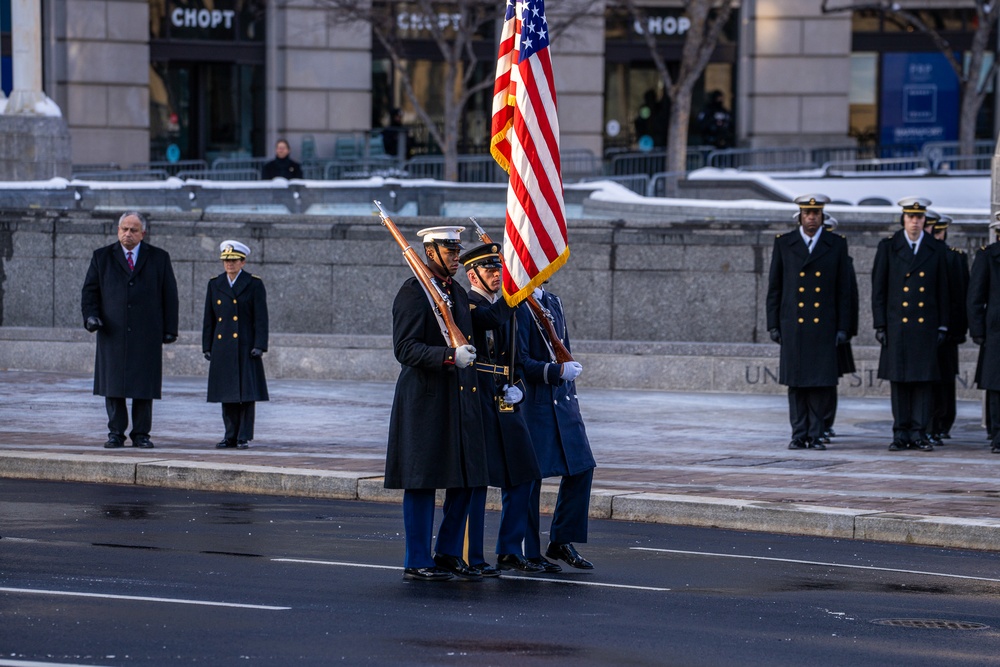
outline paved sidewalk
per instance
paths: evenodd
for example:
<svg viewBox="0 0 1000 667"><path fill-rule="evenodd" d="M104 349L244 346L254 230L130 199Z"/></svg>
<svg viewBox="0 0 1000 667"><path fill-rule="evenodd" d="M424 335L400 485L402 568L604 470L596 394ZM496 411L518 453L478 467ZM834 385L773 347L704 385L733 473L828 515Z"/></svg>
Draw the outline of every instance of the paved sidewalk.
<svg viewBox="0 0 1000 667"><path fill-rule="evenodd" d="M788 451L787 401L784 396L680 393L600 389L580 385L581 403L597 462L592 509L594 517L905 542L1000 551L1000 455L991 455L980 422L980 403L962 400L952 439L934 452L888 452L892 420L887 399L841 399L835 439L827 451ZM164 399L154 403L153 450L105 450L106 420L102 398L93 396L91 376L11 371L0 372L0 476L166 485L176 487L353 498L397 503L401 494L380 488L393 384L337 381L271 380L271 402L258 404L257 437L248 451L215 450L222 426L219 405L205 403L205 378L164 378ZM553 486L545 492L543 502L552 504Z"/></svg>

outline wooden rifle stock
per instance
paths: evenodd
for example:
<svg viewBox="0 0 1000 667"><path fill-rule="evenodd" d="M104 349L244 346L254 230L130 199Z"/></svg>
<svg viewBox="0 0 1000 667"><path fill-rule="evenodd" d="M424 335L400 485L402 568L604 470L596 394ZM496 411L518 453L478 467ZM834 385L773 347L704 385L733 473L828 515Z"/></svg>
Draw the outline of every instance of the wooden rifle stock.
<svg viewBox="0 0 1000 667"><path fill-rule="evenodd" d="M574 360L570 352L563 343L554 328L550 312L539 303L530 293L525 300L535 317L536 321L540 323L548 339L557 363L566 363ZM482 243L494 243L475 218L470 218ZM503 255L501 253L500 258L505 267Z"/></svg>
<svg viewBox="0 0 1000 667"><path fill-rule="evenodd" d="M451 304L449 298L434 281L430 271L417 255L413 248L409 245L401 233L385 212L379 200L373 200L379 210L382 224L386 227L403 251L403 255L415 276L432 300L436 310L444 324L443 334L449 347L456 348L469 344L457 325L451 312Z"/></svg>

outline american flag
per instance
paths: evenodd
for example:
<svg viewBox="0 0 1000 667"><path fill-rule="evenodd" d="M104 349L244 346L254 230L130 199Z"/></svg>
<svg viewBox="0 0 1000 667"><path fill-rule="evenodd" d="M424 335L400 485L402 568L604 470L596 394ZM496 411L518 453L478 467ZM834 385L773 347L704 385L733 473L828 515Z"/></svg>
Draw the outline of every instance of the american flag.
<svg viewBox="0 0 1000 667"><path fill-rule="evenodd" d="M543 0L508 0L499 49L494 93L491 150L495 159L510 175L507 196L504 254L506 269L503 280L504 297L512 305L519 303L563 265L569 257L559 147L559 131L555 91L549 50L549 35Z"/></svg>

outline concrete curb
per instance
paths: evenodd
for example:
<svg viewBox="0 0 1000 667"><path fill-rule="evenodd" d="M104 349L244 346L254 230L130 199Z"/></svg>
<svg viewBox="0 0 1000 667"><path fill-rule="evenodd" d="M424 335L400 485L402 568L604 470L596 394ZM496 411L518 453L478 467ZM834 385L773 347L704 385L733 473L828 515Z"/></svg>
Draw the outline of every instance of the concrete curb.
<svg viewBox="0 0 1000 667"><path fill-rule="evenodd" d="M590 518L778 533L955 548L1000 551L1000 520L972 519L889 513L824 506L598 489L591 494ZM381 474L267 466L140 458L112 460L96 455L0 452L0 478L123 484L221 492L401 503L403 491L383 488ZM544 484L541 496L542 511L550 513L554 506L559 486ZM486 507L497 511L500 507L500 490L490 487Z"/></svg>

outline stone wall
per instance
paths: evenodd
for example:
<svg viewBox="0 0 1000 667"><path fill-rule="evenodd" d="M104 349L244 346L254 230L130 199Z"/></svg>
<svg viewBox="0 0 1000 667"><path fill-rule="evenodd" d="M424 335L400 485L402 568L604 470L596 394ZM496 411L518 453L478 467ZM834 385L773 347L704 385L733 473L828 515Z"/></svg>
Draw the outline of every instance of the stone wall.
<svg viewBox="0 0 1000 667"><path fill-rule="evenodd" d="M0 113L0 181L39 181L59 177L69 178L71 170L70 140L66 124L62 118L25 115L7 116Z"/></svg>
<svg viewBox="0 0 1000 667"><path fill-rule="evenodd" d="M758 343L767 341L764 310L770 254L775 235L789 230L785 211L742 221L640 220L570 220L571 258L553 278L549 287L563 298L574 339L616 341L678 341L708 343ZM392 301L400 283L411 275L396 245L376 217L341 217L153 212L147 241L170 252L180 289L182 330L200 330L206 282L221 271L218 242L231 237L247 243L254 250L246 269L262 277L268 290L272 329L276 333L309 334L390 335ZM0 327L81 327L80 291L93 249L114 242L118 212L96 211L0 210ZM852 220L842 214L841 229L849 241L858 276L861 304L860 334L857 344L874 345L869 304L871 266L878 241L897 229L898 212L885 213L879 221ZM466 219L410 218L395 220L417 248L416 229L437 224L468 224ZM968 251L985 242L985 228L969 234L958 225L949 242ZM495 236L500 236L501 220L483 218L479 221Z"/></svg>

